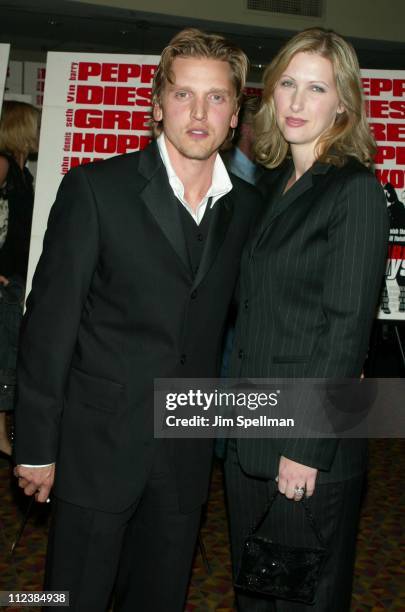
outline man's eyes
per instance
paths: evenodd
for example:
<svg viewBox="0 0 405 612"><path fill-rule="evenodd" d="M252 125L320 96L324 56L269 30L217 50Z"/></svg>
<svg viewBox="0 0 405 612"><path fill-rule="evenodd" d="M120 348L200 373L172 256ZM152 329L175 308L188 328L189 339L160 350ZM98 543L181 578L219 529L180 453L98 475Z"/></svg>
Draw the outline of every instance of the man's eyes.
<svg viewBox="0 0 405 612"><path fill-rule="evenodd" d="M175 93L175 97L179 99L184 99L188 97L189 96L189 92L185 91L176 91Z"/></svg>
<svg viewBox="0 0 405 612"><path fill-rule="evenodd" d="M218 104L222 103L225 99L225 95L223 94L216 93L212 93L208 95L208 100L216 104ZM174 97L177 99L182 100L186 100L192 97L192 93L187 91L180 90L174 92Z"/></svg>
<svg viewBox="0 0 405 612"><path fill-rule="evenodd" d="M224 101L224 95L222 94L211 94L209 97L212 101L216 103L220 103Z"/></svg>

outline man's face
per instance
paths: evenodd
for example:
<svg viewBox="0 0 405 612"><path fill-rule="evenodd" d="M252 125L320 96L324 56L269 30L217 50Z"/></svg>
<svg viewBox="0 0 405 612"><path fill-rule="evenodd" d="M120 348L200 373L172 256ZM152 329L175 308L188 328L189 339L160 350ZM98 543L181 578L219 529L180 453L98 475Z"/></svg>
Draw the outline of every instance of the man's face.
<svg viewBox="0 0 405 612"><path fill-rule="evenodd" d="M153 116L156 121L163 121L163 129L169 154L173 162L180 157L195 160L206 160L215 154L226 138L230 127L236 127L237 121L235 89L231 77L231 69L228 62L204 58L183 58L177 57L172 64L173 84L167 82L163 90L161 102L153 107Z"/></svg>

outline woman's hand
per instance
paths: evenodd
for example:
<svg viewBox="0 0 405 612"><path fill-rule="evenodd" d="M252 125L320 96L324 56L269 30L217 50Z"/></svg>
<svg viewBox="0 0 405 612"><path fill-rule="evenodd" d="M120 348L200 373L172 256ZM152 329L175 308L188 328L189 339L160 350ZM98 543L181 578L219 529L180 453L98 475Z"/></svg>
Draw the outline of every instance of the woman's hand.
<svg viewBox="0 0 405 612"><path fill-rule="evenodd" d="M314 468L303 465L281 455L279 466L278 480L278 490L289 499L293 499L300 502L305 492L306 497L312 496L314 492L316 479L318 470Z"/></svg>
<svg viewBox="0 0 405 612"><path fill-rule="evenodd" d="M7 286L9 284L9 280L5 277L2 275L0 275L0 283L4 285L5 286Z"/></svg>

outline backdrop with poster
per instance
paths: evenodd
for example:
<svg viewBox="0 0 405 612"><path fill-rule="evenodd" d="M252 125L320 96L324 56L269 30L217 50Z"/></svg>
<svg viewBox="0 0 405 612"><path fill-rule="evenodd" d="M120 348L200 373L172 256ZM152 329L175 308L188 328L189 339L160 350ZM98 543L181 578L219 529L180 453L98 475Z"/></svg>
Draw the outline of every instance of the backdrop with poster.
<svg viewBox="0 0 405 612"><path fill-rule="evenodd" d="M34 105L40 108L43 104L43 98L46 70L46 64L41 62L33 62L25 61L23 68L23 92L30 95Z"/></svg>
<svg viewBox="0 0 405 612"><path fill-rule="evenodd" d="M8 65L6 82L5 85L5 93L12 95L17 94L23 94L23 62L21 61L10 60Z"/></svg>
<svg viewBox="0 0 405 612"><path fill-rule="evenodd" d="M5 84L7 76L8 62L10 48L10 44L0 43L0 110L2 106L5 88Z"/></svg>
<svg viewBox="0 0 405 612"><path fill-rule="evenodd" d="M245 86L244 91L245 95L250 96L261 96L263 93L263 84L259 83L247 82Z"/></svg>
<svg viewBox="0 0 405 612"><path fill-rule="evenodd" d="M50 209L63 174L76 165L143 148L150 141L151 83L160 56L49 53L47 62L38 170L28 277L28 288L41 251L43 238ZM369 121L377 142L376 173L385 190L391 226L386 278L379 318L393 320L405 320L405 147L405 100L405 71L362 70L363 85ZM45 77L44 66L32 64L32 83ZM248 82L245 91L249 95L261 95L262 84Z"/></svg>
<svg viewBox="0 0 405 612"><path fill-rule="evenodd" d="M390 224L389 247L385 283L379 315L379 319L396 320L405 320L405 71L371 70L362 70L362 76L368 119L378 146L378 151L375 159L377 177L383 186L386 194Z"/></svg>
<svg viewBox="0 0 405 612"><path fill-rule="evenodd" d="M27 285L27 293L30 288L33 273L40 255L49 212L55 198L59 184L64 174L71 168L80 164L99 160L144 148L151 140L150 118L151 114L151 86L160 56L109 54L63 53L53 52L48 54L42 114L40 141Z"/></svg>

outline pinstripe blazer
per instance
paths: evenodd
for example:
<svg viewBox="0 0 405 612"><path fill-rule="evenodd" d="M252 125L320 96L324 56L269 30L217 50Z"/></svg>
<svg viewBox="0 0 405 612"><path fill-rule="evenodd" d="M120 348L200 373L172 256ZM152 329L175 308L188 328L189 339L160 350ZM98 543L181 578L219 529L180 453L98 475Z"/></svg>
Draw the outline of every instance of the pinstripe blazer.
<svg viewBox="0 0 405 612"><path fill-rule="evenodd" d="M266 208L244 252L240 280L240 309L229 375L235 377L274 378L278 377L299 378L359 377L367 351L370 331L381 286L387 250L388 228L387 208L383 190L372 173L352 158L343 168L317 162L283 195L284 189L293 166L289 162L274 186ZM260 477L271 478L277 474L280 455L319 469L318 482L331 482L349 478L365 470L367 449L366 441L351 439L339 440L323 439L247 439L238 441L238 454L242 468L248 473Z"/></svg>

